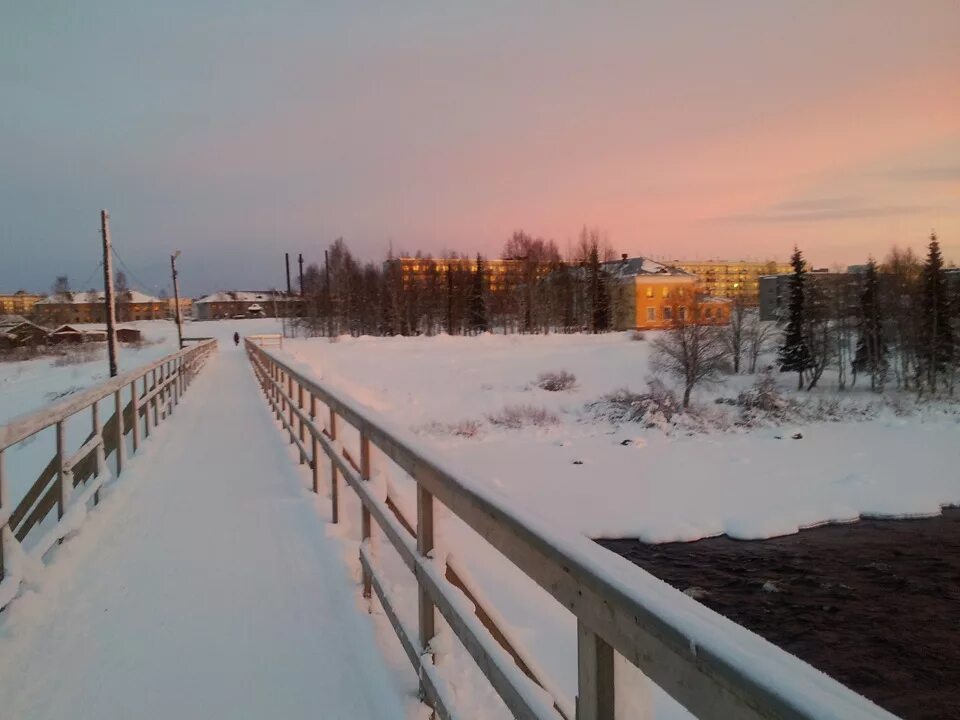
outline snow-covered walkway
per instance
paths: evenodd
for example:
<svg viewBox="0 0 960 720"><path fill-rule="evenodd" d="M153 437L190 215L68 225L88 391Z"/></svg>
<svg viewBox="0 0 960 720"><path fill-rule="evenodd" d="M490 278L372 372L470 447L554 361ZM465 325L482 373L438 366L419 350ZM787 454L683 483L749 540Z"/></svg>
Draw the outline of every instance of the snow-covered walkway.
<svg viewBox="0 0 960 720"><path fill-rule="evenodd" d="M0 617L0 716L6 720L166 718L218 718L337 719L406 717L410 700L386 662L341 555L342 550L303 492L298 471L269 416L242 351L224 343L200 375L171 421L161 426L77 535L62 546L55 561L42 573L42 586L28 589Z"/></svg>

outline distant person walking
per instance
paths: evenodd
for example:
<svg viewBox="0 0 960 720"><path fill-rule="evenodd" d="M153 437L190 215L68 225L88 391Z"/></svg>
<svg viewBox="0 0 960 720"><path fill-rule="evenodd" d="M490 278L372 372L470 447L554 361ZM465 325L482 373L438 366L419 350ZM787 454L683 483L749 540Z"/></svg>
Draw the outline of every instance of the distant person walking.
<svg viewBox="0 0 960 720"><path fill-rule="evenodd" d="M240 337L238 332L234 332L233 339L236 346L238 346L239 345Z"/></svg>

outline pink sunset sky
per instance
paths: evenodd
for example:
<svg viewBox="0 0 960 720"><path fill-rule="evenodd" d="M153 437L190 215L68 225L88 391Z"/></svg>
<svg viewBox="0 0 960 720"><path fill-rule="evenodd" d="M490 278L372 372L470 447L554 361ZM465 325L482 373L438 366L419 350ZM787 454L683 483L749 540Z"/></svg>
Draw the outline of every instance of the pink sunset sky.
<svg viewBox="0 0 960 720"><path fill-rule="evenodd" d="M796 242L816 265L862 262L870 253L881 256L894 244L921 249L935 228L948 258L960 262L960 2L864 2L490 3L360 4L169 4L149 10L99 3L99 11L18 9L0 31L5 103L0 115L5 162L0 170L1 245L19 249L21 260L0 270L0 284L46 287L55 274L85 275L99 207L112 209L117 243L145 283L164 283L163 264L173 245L183 250L187 291L274 283L283 250L316 259L331 240L342 235L361 258L379 259L393 249L498 253L507 235L518 228L567 244L583 225L601 228L616 251L665 258L785 258Z"/></svg>

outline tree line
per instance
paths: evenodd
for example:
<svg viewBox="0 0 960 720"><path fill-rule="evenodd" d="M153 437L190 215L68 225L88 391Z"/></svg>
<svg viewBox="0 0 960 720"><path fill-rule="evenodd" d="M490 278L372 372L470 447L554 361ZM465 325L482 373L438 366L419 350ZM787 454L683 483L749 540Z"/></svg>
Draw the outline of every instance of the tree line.
<svg viewBox="0 0 960 720"><path fill-rule="evenodd" d="M304 271L301 290L305 305L304 316L295 321L299 329L309 335L432 335L442 332L460 335L496 330L504 333L603 332L611 329L620 298L603 263L613 258L613 253L598 231L583 228L574 247L564 257L553 240L534 237L521 230L514 233L504 243L500 258L511 261L509 268L500 268L479 254L474 257L452 253L438 259L419 251L410 255L394 256L391 251L383 263L357 261L342 238L337 240L325 251L323 263L309 263ZM415 258L418 272L405 275L399 257Z"/></svg>

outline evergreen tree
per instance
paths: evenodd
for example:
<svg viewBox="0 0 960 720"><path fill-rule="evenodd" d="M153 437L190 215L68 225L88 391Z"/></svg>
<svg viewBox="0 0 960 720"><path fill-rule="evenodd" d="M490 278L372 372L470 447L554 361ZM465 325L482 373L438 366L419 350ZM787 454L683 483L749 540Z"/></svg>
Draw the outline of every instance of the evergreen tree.
<svg viewBox="0 0 960 720"><path fill-rule="evenodd" d="M488 330L487 312L484 292L485 278L485 266L482 258L478 253L476 261L476 269L473 274L469 299L468 314L469 327L471 331L480 333Z"/></svg>
<svg viewBox="0 0 960 720"><path fill-rule="evenodd" d="M870 257L865 272L862 293L860 299L859 326L859 336L852 367L854 374L862 372L869 373L871 380L871 390L875 392L882 391L889 367L888 356L889 352L885 336L880 303L881 297L876 262Z"/></svg>
<svg viewBox="0 0 960 720"><path fill-rule="evenodd" d="M805 331L806 323L805 290L805 262L799 249L795 247L791 260L793 271L789 287L788 320L783 343L778 354L778 360L781 372L798 372L798 389L803 389L804 373L813 366L812 359Z"/></svg>
<svg viewBox="0 0 960 720"><path fill-rule="evenodd" d="M919 320L917 353L918 359L918 372L920 383L925 382L931 391L936 391L938 376L948 373L952 369L955 349L953 331L950 320L950 302L943 260L936 234L932 233L930 239L927 258L923 268L921 281L922 285L921 312Z"/></svg>
<svg viewBox="0 0 960 720"><path fill-rule="evenodd" d="M593 243L590 249L588 265L588 287L591 309L591 327L593 334L605 331L610 327L610 299L604 276L604 272L600 264L598 244Z"/></svg>

